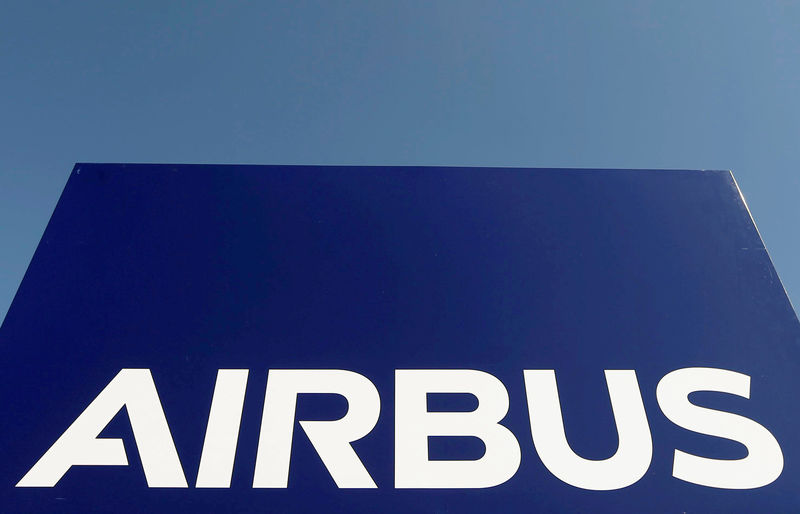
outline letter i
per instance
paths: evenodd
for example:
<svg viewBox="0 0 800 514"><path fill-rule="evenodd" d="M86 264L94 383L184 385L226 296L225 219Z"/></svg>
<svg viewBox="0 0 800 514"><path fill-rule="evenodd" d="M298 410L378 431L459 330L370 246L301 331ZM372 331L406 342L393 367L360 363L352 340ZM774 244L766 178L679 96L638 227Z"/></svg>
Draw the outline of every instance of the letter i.
<svg viewBox="0 0 800 514"><path fill-rule="evenodd" d="M231 481L237 445L249 370L245 369L220 369L217 376L196 484L196 488L229 488Z"/></svg>

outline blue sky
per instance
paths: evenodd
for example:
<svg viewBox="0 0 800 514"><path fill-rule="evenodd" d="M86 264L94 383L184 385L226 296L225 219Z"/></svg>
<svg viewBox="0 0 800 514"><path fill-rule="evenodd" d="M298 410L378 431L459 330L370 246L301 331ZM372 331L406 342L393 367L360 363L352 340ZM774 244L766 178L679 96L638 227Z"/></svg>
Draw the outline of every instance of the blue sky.
<svg viewBox="0 0 800 514"><path fill-rule="evenodd" d="M800 232L795 228L800 215L800 2L751 1L449 2L370 2L3 2L0 8L0 320L6 312L74 162L130 162L439 165L563 167L733 169L779 273L795 304L800 298Z"/></svg>

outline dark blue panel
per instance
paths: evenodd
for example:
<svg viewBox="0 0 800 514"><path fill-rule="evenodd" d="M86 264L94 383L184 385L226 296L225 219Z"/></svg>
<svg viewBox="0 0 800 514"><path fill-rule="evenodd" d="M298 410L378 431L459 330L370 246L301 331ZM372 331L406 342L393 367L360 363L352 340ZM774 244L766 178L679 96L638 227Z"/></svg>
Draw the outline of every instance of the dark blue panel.
<svg viewBox="0 0 800 514"><path fill-rule="evenodd" d="M4 512L414 512L648 512L800 512L800 419L794 410L800 378L800 326L729 172L347 167L76 165L0 331L2 397L0 510ZM471 490L399 490L394 488L394 370L401 368L464 368L485 370L499 378L509 390L511 408L503 423L515 433L522 450L522 465L511 480L495 488ZM360 372L373 382L381 394L381 416L373 432L353 445L377 484L378 490L339 490L303 432L296 426L288 490L251 488L267 375L269 368L339 368ZM13 487L121 368L151 369L190 488L148 489L127 416L121 412L102 435L124 439L130 466L72 467L54 488ZM680 429L664 417L654 396L658 380L672 370L694 366L724 368L752 376L751 399L701 392L692 401L759 420L781 444L786 463L781 477L770 485L754 490L724 490L694 485L671 477L675 448L709 457L735 459L746 455L741 444ZM636 369L655 448L649 472L634 485L615 491L587 491L562 483L544 467L532 444L522 369L556 369L567 435L574 451L589 459L609 458L618 446L603 369ZM250 375L231 489L194 489L216 374L219 368L248 368ZM298 415L306 419L337 419L348 409L340 397L299 398ZM430 440L431 458L476 458L483 450L479 440L441 441ZM430 396L430 410L470 410L475 406L465 399Z"/></svg>

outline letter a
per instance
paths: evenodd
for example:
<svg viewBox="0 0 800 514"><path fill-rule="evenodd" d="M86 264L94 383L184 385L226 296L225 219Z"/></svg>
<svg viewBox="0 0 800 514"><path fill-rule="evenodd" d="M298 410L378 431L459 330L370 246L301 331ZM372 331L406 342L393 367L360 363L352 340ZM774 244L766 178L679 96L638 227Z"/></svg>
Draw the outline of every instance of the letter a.
<svg viewBox="0 0 800 514"><path fill-rule="evenodd" d="M122 369L18 483L16 487L53 487L73 465L128 465L127 457L122 439L97 438L100 433L122 408L126 407L146 478L149 487L187 487L185 476L149 369Z"/></svg>

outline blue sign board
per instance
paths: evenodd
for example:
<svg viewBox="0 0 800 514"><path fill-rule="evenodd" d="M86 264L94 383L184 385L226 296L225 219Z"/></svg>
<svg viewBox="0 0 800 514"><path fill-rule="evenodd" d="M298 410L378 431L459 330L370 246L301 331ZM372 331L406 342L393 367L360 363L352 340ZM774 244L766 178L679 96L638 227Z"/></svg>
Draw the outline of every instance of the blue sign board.
<svg viewBox="0 0 800 514"><path fill-rule="evenodd" d="M800 512L800 423L795 398L800 386L800 326L732 176L729 172L383 167L236 166L79 164L75 167L0 331L2 416L0 420L0 512Z"/></svg>

